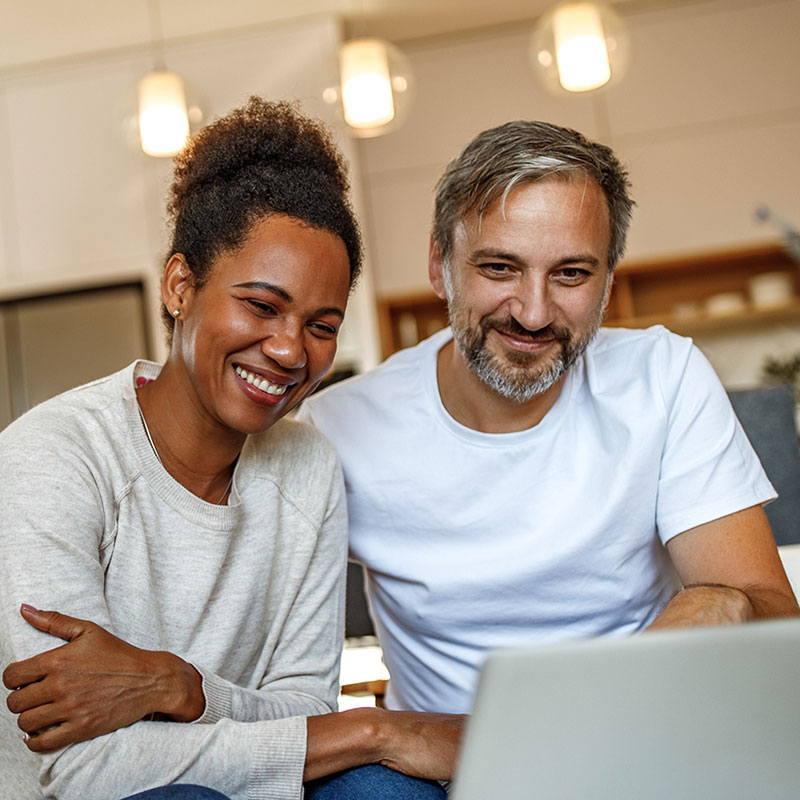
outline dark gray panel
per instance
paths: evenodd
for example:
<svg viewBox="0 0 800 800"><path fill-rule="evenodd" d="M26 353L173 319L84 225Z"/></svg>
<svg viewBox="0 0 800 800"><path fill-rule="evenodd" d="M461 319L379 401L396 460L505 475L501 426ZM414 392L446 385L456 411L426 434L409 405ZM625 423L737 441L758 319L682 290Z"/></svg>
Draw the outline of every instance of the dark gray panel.
<svg viewBox="0 0 800 800"><path fill-rule="evenodd" d="M0 307L0 430L7 426L12 419L11 392L11 377L9 369L9 364L6 331L6 315Z"/></svg>
<svg viewBox="0 0 800 800"><path fill-rule="evenodd" d="M769 478L779 495L778 499L765 507L778 546L800 543L800 452L794 414L795 405L792 393L787 387L780 386L728 392L735 411Z"/></svg>
<svg viewBox="0 0 800 800"><path fill-rule="evenodd" d="M27 405L31 407L56 394L118 370L133 360L147 356L142 287L125 286L16 302L20 358ZM22 413L15 407L16 414Z"/></svg>

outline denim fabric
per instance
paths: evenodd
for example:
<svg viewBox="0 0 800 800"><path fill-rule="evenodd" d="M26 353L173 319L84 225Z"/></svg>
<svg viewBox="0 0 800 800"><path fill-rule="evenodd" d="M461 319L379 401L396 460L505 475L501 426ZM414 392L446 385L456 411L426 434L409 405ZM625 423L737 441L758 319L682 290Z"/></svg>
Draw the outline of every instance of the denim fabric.
<svg viewBox="0 0 800 800"><path fill-rule="evenodd" d="M216 790L200 786L185 784L175 784L144 791L123 799L126 800L229 800L229 798Z"/></svg>
<svg viewBox="0 0 800 800"><path fill-rule="evenodd" d="M306 800L446 800L447 794L439 783L410 777L380 765L368 765L348 770L307 783L305 796Z"/></svg>

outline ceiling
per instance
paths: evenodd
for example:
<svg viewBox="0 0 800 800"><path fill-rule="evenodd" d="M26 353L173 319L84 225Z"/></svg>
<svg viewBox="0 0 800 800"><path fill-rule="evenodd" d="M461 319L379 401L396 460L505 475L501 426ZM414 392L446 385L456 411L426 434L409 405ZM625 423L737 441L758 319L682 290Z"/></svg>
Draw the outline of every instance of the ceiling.
<svg viewBox="0 0 800 800"><path fill-rule="evenodd" d="M469 30L523 23L528 25L556 0L291 0L107 0L0 0L0 70L13 70L34 64L141 46L150 43L160 30L166 40L191 38L256 25L267 25L321 15L338 15L343 19L347 35L377 35L399 41L452 34ZM699 0L610 0L627 14L640 8L691 3Z"/></svg>

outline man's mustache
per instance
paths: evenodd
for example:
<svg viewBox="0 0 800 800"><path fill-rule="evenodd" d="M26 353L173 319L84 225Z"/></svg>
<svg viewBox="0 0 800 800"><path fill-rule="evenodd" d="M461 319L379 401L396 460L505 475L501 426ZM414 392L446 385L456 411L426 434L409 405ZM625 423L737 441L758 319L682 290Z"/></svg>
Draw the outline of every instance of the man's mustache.
<svg viewBox="0 0 800 800"><path fill-rule="evenodd" d="M512 317L507 319L502 320L486 319L484 329L486 330L493 328L499 332L526 338L533 341L554 339L563 344L569 342L571 338L569 330L560 326L548 325L542 328L535 330L528 329Z"/></svg>

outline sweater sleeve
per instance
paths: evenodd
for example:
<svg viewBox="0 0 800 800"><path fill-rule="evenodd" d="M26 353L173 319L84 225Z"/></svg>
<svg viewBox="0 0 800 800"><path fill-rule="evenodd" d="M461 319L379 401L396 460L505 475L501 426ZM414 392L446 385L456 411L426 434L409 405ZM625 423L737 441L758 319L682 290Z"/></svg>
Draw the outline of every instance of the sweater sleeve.
<svg viewBox="0 0 800 800"><path fill-rule="evenodd" d="M342 544L344 507L338 477L330 491L330 507L305 579L280 632L279 646L258 689L241 688L205 670L203 674L209 704L202 725L144 721L54 753L40 755L40 781L45 797L107 800L169 783L193 783L214 788L235 800L268 798L274 800L301 797L306 741L305 715L329 710L335 701L339 648L331 644L341 632L344 557ZM3 666L58 646L63 642L30 627L17 612L21 602L86 618L114 631L104 592L104 577L113 543L113 513L96 464L87 463L86 451L52 426L33 435L34 426L18 426L0 439L0 505L3 509L0 531L0 648ZM19 738L5 735L13 726L3 724L3 749L25 748ZM327 637L313 643L319 625L329 628Z"/></svg>
<svg viewBox="0 0 800 800"><path fill-rule="evenodd" d="M291 599L289 612L282 622L277 644L271 655L269 669L256 689L238 686L205 669L202 664L192 663L202 676L207 708L196 723L213 723L223 718L245 721L279 718L298 714L313 715L336 711L339 683L339 663L343 639L347 517L343 482L337 461L324 519L315 548L297 594Z"/></svg>
<svg viewBox="0 0 800 800"><path fill-rule="evenodd" d="M42 755L40 779L45 797L67 800L107 800L174 783L189 783L216 789L233 800L289 800L303 797L302 778L305 755L306 725L303 716L286 719L246 723L225 719L212 726L195 726L176 723L142 722L55 753Z"/></svg>

